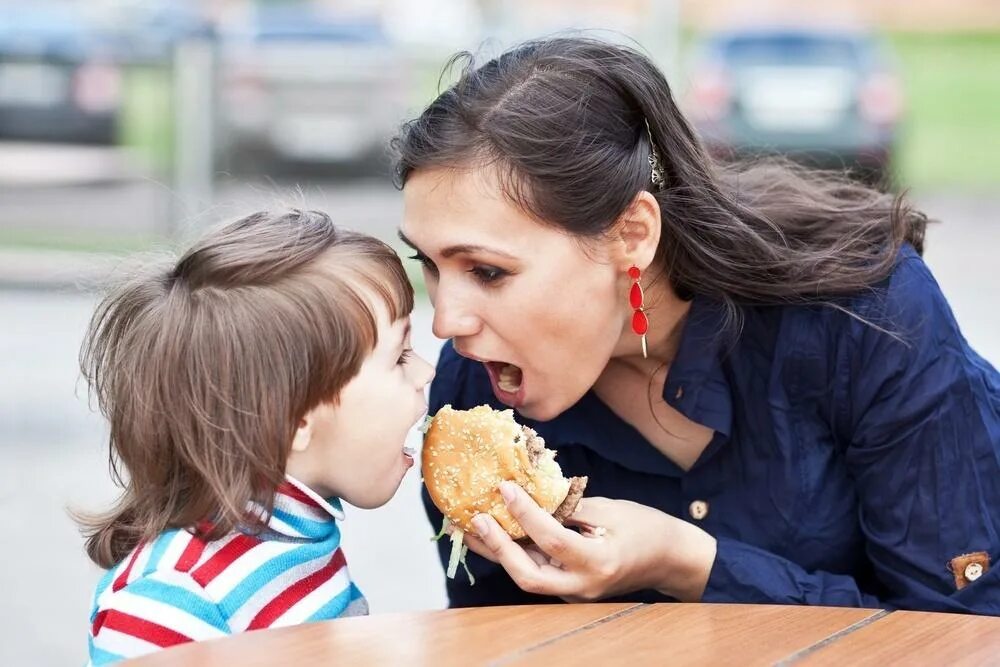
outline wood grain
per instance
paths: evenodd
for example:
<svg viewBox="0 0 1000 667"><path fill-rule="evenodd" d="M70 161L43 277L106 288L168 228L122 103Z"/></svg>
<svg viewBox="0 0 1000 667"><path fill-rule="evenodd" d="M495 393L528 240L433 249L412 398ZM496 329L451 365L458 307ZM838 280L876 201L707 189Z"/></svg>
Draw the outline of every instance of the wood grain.
<svg viewBox="0 0 1000 667"><path fill-rule="evenodd" d="M298 667L345 665L525 666L552 667L563 664L706 665L710 666L773 664L819 666L909 664L1000 665L1000 618L913 612L888 613L872 609L757 605L664 604L648 605L612 604L584 604L481 608L383 615L345 619L249 633L215 641L179 646L127 663L136 667L231 665L246 667L286 664Z"/></svg>
<svg viewBox="0 0 1000 667"><path fill-rule="evenodd" d="M760 664L773 664L875 614L878 610L843 608L755 605L657 604L535 649L531 649L514 659L505 661L504 665L551 667L567 656L586 656L586 665L619 664L626 655L629 664L710 665L714 666Z"/></svg>
<svg viewBox="0 0 1000 667"><path fill-rule="evenodd" d="M933 665L1000 665L1000 618L954 614L939 614L903 611L897 611L810 654L794 665L817 666L914 664Z"/></svg>
<svg viewBox="0 0 1000 667"><path fill-rule="evenodd" d="M403 665L468 666L496 661L523 648L544 642L621 611L638 606L629 604L595 604L591 605L554 605L482 608L379 615L344 619L248 633L218 640L179 646L126 663L134 667L198 666L235 665L242 667L270 666L284 664L296 667L346 665Z"/></svg>

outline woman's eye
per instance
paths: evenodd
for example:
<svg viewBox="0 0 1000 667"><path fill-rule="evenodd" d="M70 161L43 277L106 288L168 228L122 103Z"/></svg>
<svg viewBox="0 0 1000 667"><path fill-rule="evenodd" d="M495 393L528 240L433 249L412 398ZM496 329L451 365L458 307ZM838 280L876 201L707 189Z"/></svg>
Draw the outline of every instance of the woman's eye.
<svg viewBox="0 0 1000 667"><path fill-rule="evenodd" d="M477 266L469 270L482 284L489 284L494 283L510 274L505 270L490 266Z"/></svg>
<svg viewBox="0 0 1000 667"><path fill-rule="evenodd" d="M413 351L411 348L408 348L403 350L397 362L398 365L404 365L411 359Z"/></svg>

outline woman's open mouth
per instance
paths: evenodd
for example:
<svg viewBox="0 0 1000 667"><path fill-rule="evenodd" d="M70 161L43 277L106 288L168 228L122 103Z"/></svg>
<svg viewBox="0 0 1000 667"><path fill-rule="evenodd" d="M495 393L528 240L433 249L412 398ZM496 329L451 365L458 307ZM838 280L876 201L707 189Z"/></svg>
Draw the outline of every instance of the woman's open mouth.
<svg viewBox="0 0 1000 667"><path fill-rule="evenodd" d="M518 366L504 362L489 361L491 362L483 362L490 378L493 390L499 401L512 408L516 408L524 403L525 385L523 372Z"/></svg>

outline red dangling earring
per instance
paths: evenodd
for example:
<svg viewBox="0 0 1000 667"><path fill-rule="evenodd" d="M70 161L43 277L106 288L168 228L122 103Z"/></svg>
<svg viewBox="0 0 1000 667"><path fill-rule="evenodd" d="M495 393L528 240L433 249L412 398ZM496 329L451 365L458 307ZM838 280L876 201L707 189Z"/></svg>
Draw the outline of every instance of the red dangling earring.
<svg viewBox="0 0 1000 667"><path fill-rule="evenodd" d="M641 337L642 352L644 358L648 358L646 335L649 327L649 323L648 318L644 310L643 295L642 288L639 281L641 274L639 268L634 265L628 269L628 275L634 282L630 289L629 298L630 305L633 310L632 325L633 332Z"/></svg>

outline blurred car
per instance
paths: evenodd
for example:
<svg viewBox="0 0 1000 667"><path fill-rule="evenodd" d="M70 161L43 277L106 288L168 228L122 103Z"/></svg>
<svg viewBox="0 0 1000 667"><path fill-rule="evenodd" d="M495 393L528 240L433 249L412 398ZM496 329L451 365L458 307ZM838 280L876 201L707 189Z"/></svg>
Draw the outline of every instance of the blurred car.
<svg viewBox="0 0 1000 667"><path fill-rule="evenodd" d="M861 176L878 182L888 175L903 107L902 89L888 52L874 36L862 31L809 28L757 28L722 32L705 36L688 71L690 86L684 99L684 107L710 151L722 157L778 153L821 168L851 168Z"/></svg>
<svg viewBox="0 0 1000 667"><path fill-rule="evenodd" d="M7 11L0 25L0 140L18 140L102 143L114 142L121 97L121 71L118 63L119 45L114 34L104 31L74 6L66 3L29 3Z"/></svg>
<svg viewBox="0 0 1000 667"><path fill-rule="evenodd" d="M403 115L408 79L403 60L383 32L379 18L353 15L340 16L317 7L294 3L259 7L239 30L220 30L221 69L220 132L225 151L237 156L236 163L244 162L245 157L294 163L362 164L384 157L386 144Z"/></svg>

